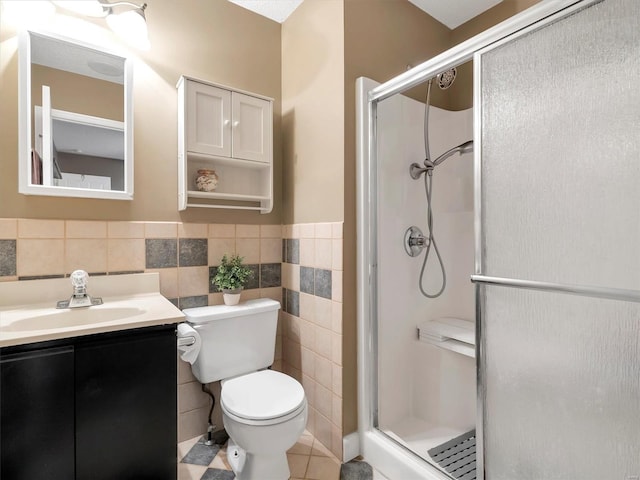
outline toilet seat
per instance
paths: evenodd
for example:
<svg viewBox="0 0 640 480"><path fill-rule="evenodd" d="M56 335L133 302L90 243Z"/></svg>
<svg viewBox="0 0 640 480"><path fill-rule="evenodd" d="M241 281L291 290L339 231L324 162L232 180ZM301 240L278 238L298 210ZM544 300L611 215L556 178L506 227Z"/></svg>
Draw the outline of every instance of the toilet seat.
<svg viewBox="0 0 640 480"><path fill-rule="evenodd" d="M302 385L290 376L271 370L263 370L224 381L220 398L221 407L226 414L242 423L254 425L269 425L283 422L301 413L306 407L306 399Z"/></svg>

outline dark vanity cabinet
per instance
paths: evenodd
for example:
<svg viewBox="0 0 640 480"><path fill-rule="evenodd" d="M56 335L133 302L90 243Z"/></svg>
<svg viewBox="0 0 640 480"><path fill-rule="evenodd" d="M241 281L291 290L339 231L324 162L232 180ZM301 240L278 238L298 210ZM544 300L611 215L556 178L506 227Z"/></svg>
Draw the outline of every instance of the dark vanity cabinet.
<svg viewBox="0 0 640 480"><path fill-rule="evenodd" d="M6 354L4 349L0 351L0 479L5 480L39 479L74 479L74 357L73 346L42 348L24 348Z"/></svg>
<svg viewBox="0 0 640 480"><path fill-rule="evenodd" d="M50 480L121 480L134 479L175 480L177 475L176 446L177 437L176 398L177 371L175 325L170 325L81 337L24 346L3 348L0 353L0 479L17 480L40 478Z"/></svg>
<svg viewBox="0 0 640 480"><path fill-rule="evenodd" d="M97 338L77 343L75 351L76 393L76 478L84 480L145 479L176 479L177 411L176 399L177 371L175 330L170 330L132 336L126 334L107 339Z"/></svg>

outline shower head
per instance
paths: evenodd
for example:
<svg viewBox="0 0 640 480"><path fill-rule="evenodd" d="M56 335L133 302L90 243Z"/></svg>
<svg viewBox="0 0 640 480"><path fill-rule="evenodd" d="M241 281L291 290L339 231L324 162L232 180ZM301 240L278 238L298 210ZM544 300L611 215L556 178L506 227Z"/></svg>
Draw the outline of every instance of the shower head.
<svg viewBox="0 0 640 480"><path fill-rule="evenodd" d="M454 67L441 73L437 75L437 81L439 88L445 90L449 88L454 82L457 74L457 69Z"/></svg>
<svg viewBox="0 0 640 480"><path fill-rule="evenodd" d="M456 153L460 153L461 155L467 153L473 152L473 140L471 140L452 148L441 155L432 162L434 167L439 165L445 161L448 158ZM426 167L426 161L425 164Z"/></svg>
<svg viewBox="0 0 640 480"><path fill-rule="evenodd" d="M421 167L418 163L412 163L410 166L410 176L414 179L418 179L424 173L431 175L435 167L441 164L448 158L456 153L463 154L473 152L473 140L471 140L452 148L441 155L437 159L433 161L425 159L423 163L425 167Z"/></svg>

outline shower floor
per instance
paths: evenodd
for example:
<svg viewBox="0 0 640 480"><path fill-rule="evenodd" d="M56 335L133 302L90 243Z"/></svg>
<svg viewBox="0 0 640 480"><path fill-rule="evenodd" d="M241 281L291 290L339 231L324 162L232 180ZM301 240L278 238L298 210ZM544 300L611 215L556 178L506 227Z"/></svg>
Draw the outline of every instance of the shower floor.
<svg viewBox="0 0 640 480"><path fill-rule="evenodd" d="M431 423L416 417L409 417L393 425L392 428L381 428L383 432L421 457L428 461L433 465L439 467L429 454L428 451L449 441L471 430L474 426L464 429L457 429Z"/></svg>

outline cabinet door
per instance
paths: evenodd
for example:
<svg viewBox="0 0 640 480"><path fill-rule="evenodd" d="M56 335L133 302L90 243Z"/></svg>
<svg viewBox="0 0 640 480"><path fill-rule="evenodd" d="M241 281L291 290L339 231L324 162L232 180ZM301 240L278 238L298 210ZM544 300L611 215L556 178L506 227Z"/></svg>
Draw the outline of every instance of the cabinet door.
<svg viewBox="0 0 640 480"><path fill-rule="evenodd" d="M271 162L272 136L272 123L271 102L257 97L234 92L232 96L233 130L233 143L232 156L236 158L264 162Z"/></svg>
<svg viewBox="0 0 640 480"><path fill-rule="evenodd" d="M166 327L159 331L130 331L107 337L101 336L76 344L76 480L175 480L177 473L176 447L177 441L177 371L175 327Z"/></svg>
<svg viewBox="0 0 640 480"><path fill-rule="evenodd" d="M35 350L8 354L0 351L0 478L8 480L31 480L35 479L64 480L74 479L74 359L73 346Z"/></svg>
<svg viewBox="0 0 640 480"><path fill-rule="evenodd" d="M212 155L231 157L231 92L226 90L197 82L187 81L187 150L193 152Z"/></svg>

